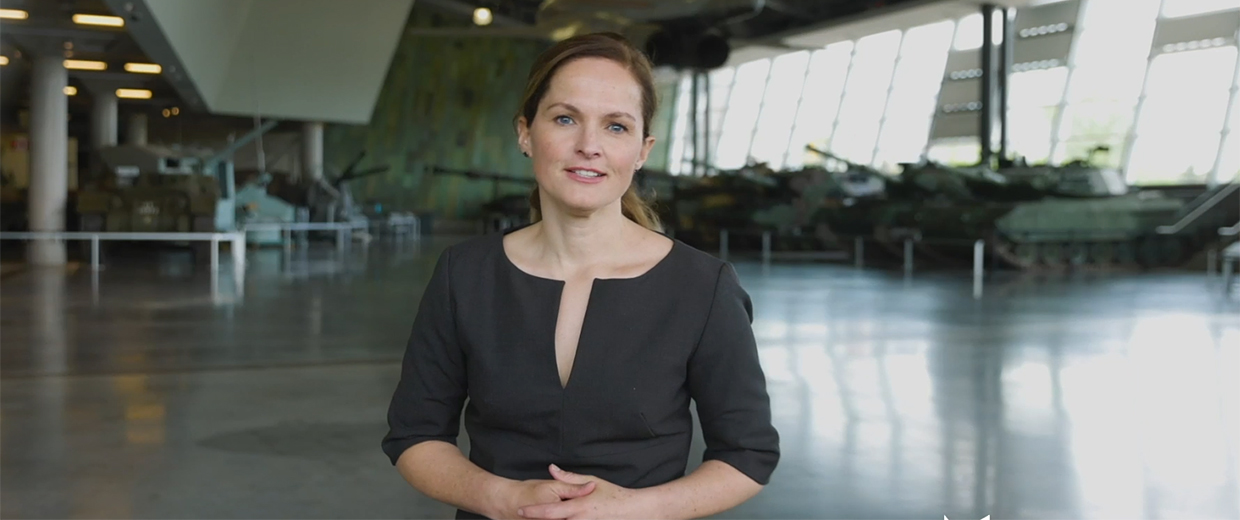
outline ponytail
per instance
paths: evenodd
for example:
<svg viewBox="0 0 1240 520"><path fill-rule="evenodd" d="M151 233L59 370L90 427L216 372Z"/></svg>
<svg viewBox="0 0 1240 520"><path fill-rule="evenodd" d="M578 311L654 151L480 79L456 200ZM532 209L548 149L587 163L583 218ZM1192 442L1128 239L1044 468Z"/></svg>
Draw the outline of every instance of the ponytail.
<svg viewBox="0 0 1240 520"><path fill-rule="evenodd" d="M662 233L662 226L657 214L653 208L638 192L635 185L631 185L621 198L622 215L649 230ZM542 219L541 205L540 200L539 187L533 188L529 197L530 209L530 223L536 223Z"/></svg>

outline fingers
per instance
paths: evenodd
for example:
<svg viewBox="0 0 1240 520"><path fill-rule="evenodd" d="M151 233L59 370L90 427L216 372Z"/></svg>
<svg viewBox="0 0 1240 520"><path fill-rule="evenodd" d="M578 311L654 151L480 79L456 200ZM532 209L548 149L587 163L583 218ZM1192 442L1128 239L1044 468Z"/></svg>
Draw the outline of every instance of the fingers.
<svg viewBox="0 0 1240 520"><path fill-rule="evenodd" d="M520 508L517 512L522 518L537 519L564 519L573 515L567 510L570 508L562 504L543 504L539 505L527 506Z"/></svg>
<svg viewBox="0 0 1240 520"><path fill-rule="evenodd" d="M585 484L592 481L585 476L565 471L554 464L550 464L550 472L553 478L559 481L571 484Z"/></svg>
<svg viewBox="0 0 1240 520"><path fill-rule="evenodd" d="M553 488L561 500L567 500L587 496L595 490L596 486L595 482L588 482L584 484L574 484L566 486L560 485Z"/></svg>

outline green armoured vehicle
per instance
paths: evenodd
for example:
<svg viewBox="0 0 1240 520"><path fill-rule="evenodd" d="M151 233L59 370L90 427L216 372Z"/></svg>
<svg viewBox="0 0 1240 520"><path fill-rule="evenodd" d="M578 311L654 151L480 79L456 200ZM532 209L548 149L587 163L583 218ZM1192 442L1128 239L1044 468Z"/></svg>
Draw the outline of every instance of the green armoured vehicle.
<svg viewBox="0 0 1240 520"><path fill-rule="evenodd" d="M83 231L131 232L199 232L230 231L235 229L235 186L233 165L230 158L235 151L277 125L278 121L270 121L232 142L221 151L132 144L108 147L96 151L108 173L79 189L75 208L79 218L79 228Z"/></svg>
<svg viewBox="0 0 1240 520"><path fill-rule="evenodd" d="M1154 267L1178 265L1206 243L1210 231L1237 218L1238 202L1222 194L1226 186L1208 192L1191 205L1157 190L1130 191L1118 171L1076 162L1060 166L1017 166L994 171L982 167L957 168L934 164L906 165L899 178L888 178L887 199L823 213L829 227L839 235L872 237L893 254L900 254L905 238L916 238L916 251L931 259L947 262L968 261L972 241L986 240L998 258L1019 269L1068 266L1105 268L1135 266Z"/></svg>
<svg viewBox="0 0 1240 520"><path fill-rule="evenodd" d="M112 175L100 182L91 184L80 190L76 207L82 231L135 232L172 232L215 231L216 204L221 198L221 183L215 176L201 174L204 156L151 145L122 145L99 150L100 157Z"/></svg>

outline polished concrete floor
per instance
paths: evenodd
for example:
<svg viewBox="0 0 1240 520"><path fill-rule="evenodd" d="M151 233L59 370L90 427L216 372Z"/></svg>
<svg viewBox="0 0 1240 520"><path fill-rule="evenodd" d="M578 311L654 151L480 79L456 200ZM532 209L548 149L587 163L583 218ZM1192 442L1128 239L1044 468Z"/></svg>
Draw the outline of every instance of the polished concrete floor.
<svg viewBox="0 0 1240 520"><path fill-rule="evenodd" d="M759 265L738 261L738 270L756 305L755 328L783 442L783 460L763 494L721 518L1018 519L1239 518L1240 305L1198 274L993 275L980 299L973 299L968 272L902 273L819 265ZM113 259L103 273L33 270L0 281L0 513L5 518L449 518L452 510L407 488L379 450L386 406L398 376L398 362L422 285L444 240L399 245L380 242L339 255L328 249L282 258L280 251L252 251L243 285L226 272L217 281L182 255L164 252L146 263Z"/></svg>

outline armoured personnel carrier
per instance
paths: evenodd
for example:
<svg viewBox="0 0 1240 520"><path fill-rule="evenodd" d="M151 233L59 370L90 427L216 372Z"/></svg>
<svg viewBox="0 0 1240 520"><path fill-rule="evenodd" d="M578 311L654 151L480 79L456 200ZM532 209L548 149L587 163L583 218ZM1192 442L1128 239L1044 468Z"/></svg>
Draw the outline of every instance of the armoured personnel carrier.
<svg viewBox="0 0 1240 520"><path fill-rule="evenodd" d="M135 232L184 232L217 231L217 204L227 192L220 175L204 171L204 163L209 157L204 154L152 145L123 145L101 149L98 153L112 175L84 187L79 191L76 209L82 231ZM217 163L216 167L228 167Z"/></svg>
<svg viewBox="0 0 1240 520"><path fill-rule="evenodd" d="M1155 190L1130 191L1117 170L1095 167L1082 160L1061 166L1015 166L994 171L982 167L958 168L930 163L906 166L898 178L889 179L886 200L825 212L826 225L839 234L872 237L893 254L898 254L905 238L917 237L916 250L927 258L950 263L970 259L968 247L974 240L985 239L1000 260L1019 269L1056 268L1068 266L1100 268L1173 266L1185 261L1190 254L1204 246L1208 233L1220 222L1235 222L1240 203L1215 194L1225 186L1203 195L1203 201L1185 206L1184 201ZM1205 216L1190 215L1194 208L1206 206L1210 198L1209 208L1198 211ZM1183 221L1175 230L1166 225Z"/></svg>
<svg viewBox="0 0 1240 520"><path fill-rule="evenodd" d="M79 191L75 206L81 230L117 232L195 232L230 231L236 228L234 167L231 158L235 151L276 126L278 121L271 120L233 141L218 152L208 149L129 144L104 148L96 151L106 170L105 174L82 187Z"/></svg>

